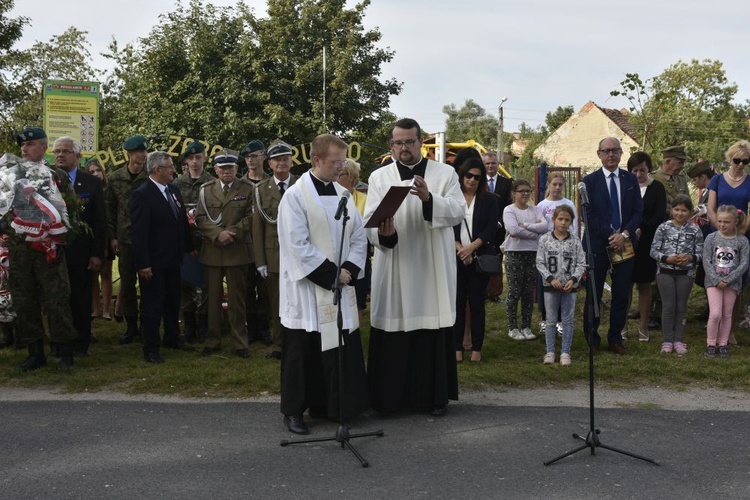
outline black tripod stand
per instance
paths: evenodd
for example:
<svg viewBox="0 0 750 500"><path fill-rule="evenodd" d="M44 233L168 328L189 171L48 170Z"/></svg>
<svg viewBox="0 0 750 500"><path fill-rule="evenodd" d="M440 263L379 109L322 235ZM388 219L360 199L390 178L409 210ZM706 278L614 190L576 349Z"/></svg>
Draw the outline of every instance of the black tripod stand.
<svg viewBox="0 0 750 500"><path fill-rule="evenodd" d="M590 430L585 437L575 433L571 434L573 438L584 441L582 445L555 458L544 462L545 466L551 464L585 449L589 448L593 456L598 447L606 449L644 461L659 465L655 460L603 444L599 439L600 430L595 427L594 380L594 360L592 338L594 319L600 318L599 299L596 292L593 251L591 245L588 228L585 232L586 238L586 252L588 273L587 288L588 313L586 318L589 335L587 339L589 354L589 388L590 406L589 410L590 422ZM582 212L585 227L589 227L586 207L590 204L583 183L579 183L579 190L584 208Z"/></svg>
<svg viewBox="0 0 750 500"><path fill-rule="evenodd" d="M338 343L337 363L338 369L338 420L339 424L335 436L326 438L314 438L295 441L283 440L279 443L283 447L290 445L332 441L340 443L341 448L348 448L360 462L361 466L367 468L369 464L349 441L352 439L373 436L383 437L384 433L383 429L371 432L351 434L350 429L344 422L342 399L345 393L344 368L344 336L342 306L341 302L342 286L340 280L342 253L347 219L348 221L347 206L343 204L342 230L337 259L337 267L335 283L333 288L334 296L334 304L338 306L337 311Z"/></svg>

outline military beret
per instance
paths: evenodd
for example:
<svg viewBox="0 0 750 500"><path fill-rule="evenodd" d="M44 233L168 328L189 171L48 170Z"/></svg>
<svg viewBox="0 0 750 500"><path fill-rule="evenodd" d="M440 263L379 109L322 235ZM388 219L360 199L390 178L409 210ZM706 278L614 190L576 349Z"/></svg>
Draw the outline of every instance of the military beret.
<svg viewBox="0 0 750 500"><path fill-rule="evenodd" d="M687 172L688 177L693 178L702 175L707 174L711 174L712 170L710 162L704 160L697 163L689 168Z"/></svg>
<svg viewBox="0 0 750 500"><path fill-rule="evenodd" d="M221 168L226 167L237 166L238 162L237 156L224 152L214 157L213 162L213 166L216 168Z"/></svg>
<svg viewBox="0 0 750 500"><path fill-rule="evenodd" d="M16 140L19 147L23 142L28 141L47 138L45 131L41 128L37 127L26 127L16 135Z"/></svg>
<svg viewBox="0 0 750 500"><path fill-rule="evenodd" d="M265 151L265 147L263 143L259 140L252 140L240 149L239 156L243 157L249 153L256 151Z"/></svg>
<svg viewBox="0 0 750 500"><path fill-rule="evenodd" d="M674 158L683 160L687 160L687 155L684 146L674 146L666 148L662 152L663 158Z"/></svg>
<svg viewBox="0 0 750 500"><path fill-rule="evenodd" d="M205 148L204 144L196 140L188 145L183 154L183 158L189 155L194 154L205 152L206 148Z"/></svg>
<svg viewBox="0 0 750 500"><path fill-rule="evenodd" d="M268 158L272 158L289 155L293 155L292 147L285 143L281 142L268 147L267 154Z"/></svg>
<svg viewBox="0 0 750 500"><path fill-rule="evenodd" d="M148 150L148 144L145 137L140 135L136 135L128 138L124 141L123 145L123 149L127 151L144 150Z"/></svg>

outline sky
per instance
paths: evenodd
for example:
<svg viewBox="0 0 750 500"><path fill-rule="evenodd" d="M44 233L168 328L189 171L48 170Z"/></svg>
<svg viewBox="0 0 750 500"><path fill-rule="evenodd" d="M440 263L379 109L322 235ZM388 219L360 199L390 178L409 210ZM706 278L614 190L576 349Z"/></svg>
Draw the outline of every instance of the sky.
<svg viewBox="0 0 750 500"><path fill-rule="evenodd" d="M700 2L693 0L633 0L616 4L591 0L501 0L373 0L364 17L365 28L379 30L383 36L378 46L395 51L394 59L382 68L383 79L395 78L404 84L401 94L392 98L390 110L400 117L414 117L427 132L440 132L446 127L442 106L452 103L459 107L470 98L496 117L502 97L508 97L503 106L506 131L516 131L521 121L533 127L543 123L546 113L570 104L577 111L590 100L603 107L620 109L629 105L624 98L609 95L629 73L638 73L643 79L657 75L679 60L708 59L723 61L728 81L739 84L738 103L750 99L750 70L746 3L736 0ZM88 31L95 67L107 70L106 61L98 55L114 37L122 45L147 35L161 15L188 1L162 0L77 0L67 3L54 0L18 1L9 17L23 15L31 19L17 48L29 47L37 40L46 40L72 26ZM245 0L257 15L265 15L265 0ZM231 0L212 0L213 5L232 6L237 2Z"/></svg>

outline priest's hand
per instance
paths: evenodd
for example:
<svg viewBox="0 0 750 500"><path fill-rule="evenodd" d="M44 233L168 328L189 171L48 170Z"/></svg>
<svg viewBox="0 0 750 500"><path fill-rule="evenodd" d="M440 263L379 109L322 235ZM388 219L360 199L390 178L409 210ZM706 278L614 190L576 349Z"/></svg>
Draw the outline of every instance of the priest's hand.
<svg viewBox="0 0 750 500"><path fill-rule="evenodd" d="M347 285L351 282L352 278L351 273L346 269L342 268L340 272L339 280L342 285Z"/></svg>
<svg viewBox="0 0 750 500"><path fill-rule="evenodd" d="M393 236L395 233L395 228L393 224L393 217L390 217L381 222L378 227L378 231L380 235L387 236Z"/></svg>
<svg viewBox="0 0 750 500"><path fill-rule="evenodd" d="M420 176L415 175L413 179L413 184L411 192L412 194L417 195L422 202L427 202L430 195L429 190L424 178Z"/></svg>

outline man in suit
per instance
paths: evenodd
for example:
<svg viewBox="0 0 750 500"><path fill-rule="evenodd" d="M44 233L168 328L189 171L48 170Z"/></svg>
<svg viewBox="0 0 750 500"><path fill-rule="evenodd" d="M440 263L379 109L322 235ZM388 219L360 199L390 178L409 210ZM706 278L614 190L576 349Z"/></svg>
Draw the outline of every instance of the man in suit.
<svg viewBox="0 0 750 500"><path fill-rule="evenodd" d="M638 246L636 230L641 224L643 210L643 203L638 182L635 176L619 167L622 151L619 140L610 137L600 141L597 153L602 163L602 168L588 175L584 179L590 202L586 209L588 219L585 231L590 238L591 248L587 248L587 238L584 234L584 249L594 254L594 267L595 281L593 285L600 303L606 274L610 269L609 249L619 253L624 250L627 240L631 240L634 248ZM617 354L627 354L622 342L621 331L625 325L629 292L635 259L630 259L611 265L611 276L612 286L609 330L607 335L609 350ZM584 315L584 332L588 341L594 346L595 351L599 350L601 339L598 332L599 318L593 318L593 324L589 324L588 308L592 306L590 290L587 287L587 297Z"/></svg>
<svg viewBox="0 0 750 500"><path fill-rule="evenodd" d="M253 220L253 242L256 266L261 276L266 277L271 304L270 313L272 334L275 341L280 345L282 341L279 314L279 242L277 229L278 207L284 192L297 181L297 176L291 175L290 171L292 164L292 148L284 143L278 143L269 147L267 151L268 164L273 172L273 176L260 182L256 187ZM282 359L280 351L274 351L269 356L278 359Z"/></svg>
<svg viewBox="0 0 750 500"><path fill-rule="evenodd" d="M184 253L193 251L193 243L182 198L178 189L172 185L175 169L170 155L162 151L154 151L147 156L146 168L149 178L144 184L132 192L130 214L134 265L138 272L141 294L141 325L144 359L149 363L164 363L159 347L181 348L179 320L181 274L180 269ZM160 340L159 327L164 319L164 340Z"/></svg>
<svg viewBox="0 0 750 500"><path fill-rule="evenodd" d="M505 229L502 223L502 216L504 208L512 203L511 192L512 194L512 180L498 174L498 168L499 164L497 154L491 150L481 156L487 172L488 191L495 194L498 203L499 213L499 221L498 231L496 235L495 242L498 247L503 243L505 236ZM498 254L502 257L502 252Z"/></svg>
<svg viewBox="0 0 750 500"><path fill-rule="evenodd" d="M78 334L73 346L75 356L88 356L88 349L91 342L91 313L93 282L92 273L98 272L102 264L106 242L106 222L103 187L100 180L78 168L81 160L80 145L71 137L65 136L57 139L54 143L53 150L56 166L67 173L82 209L81 218L90 228L90 232L81 232L65 249L67 269L70 283L71 297L70 304L73 324Z"/></svg>
<svg viewBox="0 0 750 500"><path fill-rule="evenodd" d="M220 351L221 341L221 307L224 291L222 278L226 277L228 297L230 333L236 354L242 359L250 356L246 327L246 285L248 265L253 261L253 253L251 233L252 217L252 196L253 184L245 178L237 179L238 157L224 152L216 155L213 164L219 178L204 184L200 189L196 223L204 238L204 243L201 247L200 258L205 267L208 293L208 333L202 355L207 356Z"/></svg>

